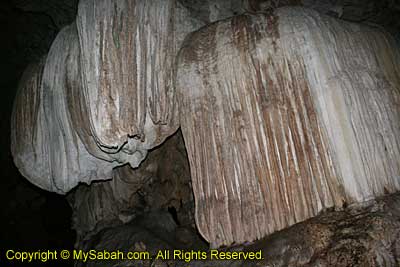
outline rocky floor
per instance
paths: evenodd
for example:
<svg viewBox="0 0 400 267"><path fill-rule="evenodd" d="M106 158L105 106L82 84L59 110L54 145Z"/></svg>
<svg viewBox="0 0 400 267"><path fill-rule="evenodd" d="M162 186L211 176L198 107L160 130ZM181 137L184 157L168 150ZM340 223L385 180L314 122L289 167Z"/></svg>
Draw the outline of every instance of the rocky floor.
<svg viewBox="0 0 400 267"><path fill-rule="evenodd" d="M221 249L230 252L234 251L253 252L261 251L264 259L248 261L240 260L209 260L191 260L187 262L183 260L168 260L118 261L102 262L88 261L86 265L81 262L76 266L200 266L305 266L309 267L338 266L400 266L400 194L394 194L359 206L347 207L341 211L328 210L316 217L269 236L252 244ZM99 250L148 251L155 258L159 250L168 250L201 251L211 255L207 245L195 231L196 230L189 227L179 227L168 211L158 211L141 216L127 224L113 228L103 230L86 243L83 249L93 249Z"/></svg>

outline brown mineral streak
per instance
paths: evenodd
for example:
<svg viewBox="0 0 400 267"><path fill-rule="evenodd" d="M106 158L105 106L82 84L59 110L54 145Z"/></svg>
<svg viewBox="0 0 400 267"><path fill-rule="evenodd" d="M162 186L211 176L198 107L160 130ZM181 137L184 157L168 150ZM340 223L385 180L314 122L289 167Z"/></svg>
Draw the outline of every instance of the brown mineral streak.
<svg viewBox="0 0 400 267"><path fill-rule="evenodd" d="M184 96L185 103L182 110L187 116L181 121L185 140L203 145L199 147L188 146L195 195L197 223L201 233L215 246L253 240L315 215L323 208L334 205L333 201L343 194L334 180L335 176L330 160L330 156L318 119L305 73L305 67L301 57L287 59L283 51L279 51L279 36L277 21L269 19L268 26L274 28L261 33L253 31L267 18L261 15L251 17L244 15L230 19L230 28L226 29L226 23L222 23L206 35L202 30L198 36L187 38L194 47L187 46L183 49L181 57L185 65L193 64L199 72L202 84L193 90L202 92L193 103L189 96ZM230 36L230 43L224 45L225 49L237 51L234 57L221 53L214 38L216 32L224 32L225 36ZM268 37L274 53L282 56L259 55L254 47ZM225 56L224 65L217 65L217 72L209 70L222 59L221 55ZM213 101L217 92L224 96L222 103ZM221 71L231 74L221 77ZM224 224L224 230L218 226Z"/></svg>

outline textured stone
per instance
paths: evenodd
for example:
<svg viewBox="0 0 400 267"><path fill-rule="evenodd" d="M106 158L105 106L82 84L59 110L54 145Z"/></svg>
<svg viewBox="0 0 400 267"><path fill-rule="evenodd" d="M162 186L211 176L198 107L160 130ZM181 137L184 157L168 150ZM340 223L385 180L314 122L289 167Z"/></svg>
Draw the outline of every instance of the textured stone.
<svg viewBox="0 0 400 267"><path fill-rule="evenodd" d="M333 206L339 207L346 203L362 202L400 189L400 101L399 52L390 36L379 30L340 21L304 8L281 8L270 14L241 15L209 25L192 34L187 38L179 57L177 76L182 130L188 152L196 205L196 221L200 232L213 246L228 245L254 240L316 215L322 210Z"/></svg>
<svg viewBox="0 0 400 267"><path fill-rule="evenodd" d="M219 250L226 251L240 251L249 252L262 251L263 260L257 261L233 260L192 260L188 262L176 260L150 260L140 261L102 262L102 266L189 266L193 267L202 266L244 266L285 267L327 267L332 266L353 267L397 267L400 262L400 194L394 194L361 205L357 204L340 210L329 210L313 218L297 224L289 228L275 233L259 241L249 244ZM178 242L175 238L173 233L179 231L167 213L154 212L146 216L139 217L130 223L125 225L102 231L93 238L86 244L85 249L93 248L100 250L123 250L150 251L154 258L158 249L171 249L175 246L186 251L199 250L209 253L209 252L193 234L193 240L198 240L189 246ZM97 262L89 262L88 266L99 266ZM156 240L155 236L163 238Z"/></svg>
<svg viewBox="0 0 400 267"><path fill-rule="evenodd" d="M146 171L155 172L151 164L133 172L128 166L114 171L115 167L128 164L135 168L143 161L149 150L157 147L181 125L189 154L196 205L196 219L200 232L213 246L230 245L254 240L314 216L325 209L364 201L399 190L399 83L399 54L392 39L382 30L339 21L302 8L273 9L282 4L277 1L208 2L199 5L201 13L190 9L187 1L105 1L84 0L80 3L76 22L65 28L55 40L46 58L27 70L16 99L12 122L12 146L15 163L27 178L42 188L60 193L66 193L79 183L116 178L113 185L101 185L94 195L85 191L78 197L84 200L87 193L89 206L105 204L103 209L97 209L87 215L88 225L78 224L83 232L97 231L96 226L106 218L128 223L132 214L123 214L122 209L132 207L124 203L115 211L107 201L117 195L116 203L138 195L133 192L145 185ZM209 22L240 13L246 10L252 12L214 23ZM156 198L152 200L155 206L169 203L169 199ZM206 23L210 24L191 35L181 44L188 34ZM177 71L176 54L183 45ZM126 177L134 186L121 187ZM88 209L80 202L76 209ZM344 16L338 8L337 17ZM175 93L175 81L180 93ZM160 185L160 192L167 190ZM286 1L292 5L298 1Z"/></svg>
<svg viewBox="0 0 400 267"><path fill-rule="evenodd" d="M127 223L146 212L161 210L173 210L176 222L181 226L194 227L194 217L192 213L194 209L193 197L191 188L189 166L181 134L179 131L157 149L151 152L139 168L133 169L128 165L117 168L113 171L113 180L94 183L90 186L80 185L67 196L74 211L73 218L73 227L77 232L77 246L81 247L85 240L89 240L92 236L105 228L110 228Z"/></svg>
<svg viewBox="0 0 400 267"><path fill-rule="evenodd" d="M265 260L255 266L318 266L322 267L329 266L397 266L400 262L400 194L395 194L377 200L346 208L342 211L329 211L305 222L296 225L286 230L274 234L265 239L246 248L248 251L263 249Z"/></svg>
<svg viewBox="0 0 400 267"><path fill-rule="evenodd" d="M155 266L176 266L179 262L172 260L165 261L161 260L154 260L158 251L163 250L170 250L171 256L174 249L195 250L207 251L207 246L194 231L188 235L189 242L182 242L179 237L184 229L191 231L184 227L176 225L171 215L165 211L155 210L137 217L129 223L111 228L106 228L94 236L83 245L82 249L86 251L92 249L99 251L107 250L108 251L114 251L118 250L126 252L131 251L144 251L149 252L153 260L134 260L92 261L88 261L86 264L81 261L76 263L76 267L83 266L91 267L98 266L104 267L109 266L142 266L146 267Z"/></svg>
<svg viewBox="0 0 400 267"><path fill-rule="evenodd" d="M174 83L175 58L182 42L187 34L204 25L197 17L190 17L190 11L177 1L108 1L80 0L76 21L62 30L54 41L47 56L36 70L27 69L16 98L12 121L12 151L15 163L23 175L36 185L44 189L64 194L81 182L89 184L95 180L106 180L112 178L112 169L128 163L132 168L137 168L147 155L147 151L159 145L179 128L177 102ZM215 13L213 8L209 8L210 18L215 19L228 16L230 11Z"/></svg>
<svg viewBox="0 0 400 267"><path fill-rule="evenodd" d="M36 185L44 189L60 193L65 193L80 182L89 182L93 179L111 179L112 168L118 165L117 161L112 163L112 158L88 141L83 143L79 133L82 127L77 122L73 115L82 116L80 106L77 108L75 91L78 95L81 89L78 62L80 56L78 38L75 24L72 24L61 31L53 43L47 57L38 64L27 69L22 80L16 97L12 119L12 132L11 147L15 163L23 175ZM93 156L87 149L90 145L97 148L97 157Z"/></svg>
<svg viewBox="0 0 400 267"><path fill-rule="evenodd" d="M177 51L186 34L198 27L195 20L186 19L188 12L173 1L113 1L88 1L80 1L76 22L62 30L54 41L47 57L36 70L28 69L22 81L15 103L12 131L12 151L15 163L22 173L33 183L44 189L65 194L80 182L89 183L94 180L104 180L113 178L111 172L114 167L129 163L133 167L137 167L146 156L148 150L160 144L178 129L176 105L173 83L173 68ZM159 20L149 19L156 14Z"/></svg>

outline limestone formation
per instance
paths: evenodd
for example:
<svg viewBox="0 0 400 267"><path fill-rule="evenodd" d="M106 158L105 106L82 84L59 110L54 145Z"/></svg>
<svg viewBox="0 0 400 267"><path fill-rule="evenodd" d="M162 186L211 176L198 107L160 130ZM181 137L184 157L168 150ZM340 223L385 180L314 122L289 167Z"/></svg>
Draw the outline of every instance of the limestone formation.
<svg viewBox="0 0 400 267"><path fill-rule="evenodd" d="M178 129L177 110L173 81L175 56L186 34L198 27L200 22L188 19L189 13L174 1L94 1L86 0L80 2L77 21L61 31L53 43L48 55L37 67L32 67L27 70L16 98L13 116L12 137L13 141L12 148L15 163L22 173L33 183L44 189L65 194L80 182L89 183L94 180L112 179L112 168L128 163L135 169L146 156L148 150L160 144ZM155 21L155 16L161 19Z"/></svg>
<svg viewBox="0 0 400 267"><path fill-rule="evenodd" d="M128 165L114 169L112 180L85 185L80 185L67 196L73 210L73 227L77 233L77 243L79 247L96 234L105 228L115 227L131 221L144 213L162 210L166 211L170 209L176 212L175 219L180 226L194 227L194 218L193 214L194 206L193 195L190 183L190 176L189 167L181 133L179 132L169 138L156 150L151 151L139 168L133 169Z"/></svg>
<svg viewBox="0 0 400 267"><path fill-rule="evenodd" d="M346 267L374 267L399 266L400 260L400 195L396 193L367 203L353 205L339 211L329 210L313 218L285 229L253 243L219 250L229 252L257 252L261 250L263 260L223 259L225 260L210 259L210 251L199 246L202 242L198 240L190 247L177 243L172 232L178 230L167 213L152 213L146 216L142 216L125 225L104 230L88 242L84 249L111 250L117 248L122 251L141 250L150 251L153 260L134 261L134 264L148 267L152 266L219 267L225 266L234 267L252 266L272 267L329 267L333 266ZM175 244L183 251L200 250L208 254L207 259L199 260L194 256L183 259L168 260L155 259L159 249L172 248ZM133 261L125 260L104 262L88 261L86 265L79 261L76 266L131 266ZM156 238L153 233L160 233Z"/></svg>
<svg viewBox="0 0 400 267"><path fill-rule="evenodd" d="M31 182L44 189L64 194L82 182L89 184L93 181L115 179L92 187L96 190L78 189L73 204L82 221L76 222L82 234L97 231L96 227L111 217L124 222L130 221L131 213L125 217L124 209L138 207L128 201L139 187L144 187L147 174L154 175L165 162L157 157L139 166L150 150L155 149L181 127L189 159L195 203L196 224L203 237L215 247L253 241L316 215L327 208L362 202L400 189L400 56L392 38L384 30L337 20L308 9L290 7L273 10L279 1L206 2L200 5L201 12L191 9L188 1L164 0L81 0L76 21L59 33L46 58L28 68L23 78L15 101L12 122L12 153L17 167ZM251 13L235 15L246 10Z"/></svg>
<svg viewBox="0 0 400 267"><path fill-rule="evenodd" d="M93 141L88 140L84 143L80 137L81 126L74 116L81 117L85 107L83 103L76 102L80 92L79 53L78 41L75 23L60 32L53 44L46 59L27 70L21 84L16 100L12 121L12 149L14 160L20 171L36 185L47 190L62 193L66 192L80 182L89 182L93 179L109 179L113 167L117 166L117 162L111 162L112 158L98 149L97 158L90 153L87 148L96 147Z"/></svg>
<svg viewBox="0 0 400 267"><path fill-rule="evenodd" d="M22 80L15 102L12 131L12 150L15 163L22 173L33 183L41 188L64 194L81 182L89 184L95 180L106 180L112 178L112 169L128 163L132 168L137 168L147 155L147 151L159 145L179 128L177 102L174 83L176 55L186 35L205 24L198 16L191 16L190 12L180 1L154 1L138 0L134 1L82 0L79 4L76 21L62 30L54 41L46 58L41 61L40 66L28 68ZM206 13L209 19L217 19L231 16L233 11L229 8L224 11L218 10L210 3Z"/></svg>
<svg viewBox="0 0 400 267"><path fill-rule="evenodd" d="M339 21L310 10L299 8L281 8L270 14L240 15L205 27L187 37L179 56L177 75L182 130L188 152L196 205L196 220L200 233L214 246L227 245L254 240L316 215L322 210L331 207L339 207L346 203L362 202L400 189L400 91L399 54L391 37L380 30Z"/></svg>

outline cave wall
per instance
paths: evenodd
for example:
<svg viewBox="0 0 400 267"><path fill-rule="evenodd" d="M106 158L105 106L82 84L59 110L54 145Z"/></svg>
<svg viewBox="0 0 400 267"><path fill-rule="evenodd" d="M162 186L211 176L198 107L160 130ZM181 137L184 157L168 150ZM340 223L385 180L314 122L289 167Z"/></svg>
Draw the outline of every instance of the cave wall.
<svg viewBox="0 0 400 267"><path fill-rule="evenodd" d="M43 173L39 173L31 180L35 182L40 186L49 189L53 191L61 192L65 192L70 189L80 181L89 183L91 180L104 179L104 180L113 177L113 173L112 168L117 165L121 165L127 162L131 163L132 166L137 166L139 162L143 160L147 150L156 145L157 145L165 138L164 133L157 137L153 138L154 137L150 133L150 138L143 138L143 134L136 134L140 132L140 131L136 132L136 130L130 131L125 131L127 129L131 130L135 128L131 125L124 128L126 126L122 118L130 113L125 111L118 114L119 110L123 110L131 104L124 104L126 99L122 98L127 87L128 88L130 87L125 85L133 82L140 83L145 80L151 83L158 83L156 82L150 82L156 78L149 76L151 78L142 78L149 74L145 70L143 75L137 75L138 77L140 76L142 80L139 79L135 81L129 80L133 78L125 75L118 77L111 76L114 74L110 70L116 71L121 66L114 65L112 60L105 58L108 53L102 54L100 50L89 48L85 48L78 53L77 54L76 47L81 45L79 42L79 37L78 32L74 23L70 26L69 26L62 31L54 42L52 47L49 53L50 56L43 58L42 53L36 53L41 55L35 56L34 61L39 62L39 66L42 64L41 70L42 69L43 73L40 71L35 74L42 78L40 80L44 80L42 88L42 81L36 81L36 84L28 81L29 87L26 89L20 89L25 91L25 93L29 94L36 93L29 86L34 85L35 90L38 92L38 96L45 95L45 97L39 99L47 106L37 109L39 115L34 118L42 118L38 120L44 123L37 129L39 129L35 134L33 130L31 133L22 130L22 129L18 131L18 134L28 134L24 138L29 141L25 142L15 141L15 148L19 148L20 152L25 150L35 138L42 138L41 141L34 141L38 143L33 146L39 148L39 150L43 149L43 152L39 152L41 153L45 160L39 156L43 160L39 161L34 161L37 163L32 165L32 161L32 156L25 159L21 159L19 165L27 164L31 164L30 169L33 165L38 166L45 164L54 164L51 166L45 165L41 168L34 169L37 171L43 171ZM181 5L177 7L177 13L183 16L176 16L176 20L174 25L180 24L184 23L184 28L190 27L197 28L203 25L212 21L221 19L242 13L244 11L256 12L258 9L269 10L276 7L281 5L292 4L299 4L291 1L287 1L291 3L284 3L277 1L247 1L243 3L239 4L234 1L222 1L215 5L211 4L209 1L208 4L198 3L195 1L181 1L180 3ZM361 22L380 24L387 26L390 24L389 28L396 27L386 21L390 21L393 17L393 13L397 13L396 8L391 9L387 7L393 7L393 3L388 2L386 6L385 5L369 4L356 3L352 5L348 3L345 5L327 4L323 7L322 3L319 5L315 3L312 4L315 9L320 9L323 13L328 13L333 16L343 18L347 20L352 20L356 21ZM303 204L307 202L311 208L306 212L300 212L305 214L297 215L296 218L288 221L282 219L280 223L282 225L291 224L297 221L308 217L308 215L317 213L321 209L330 206L334 203L338 205L344 201L351 202L353 198L346 198L347 194L343 193L343 189L336 185L336 181L331 177L336 176L332 173L338 170L333 171L330 165L332 159L328 158L319 165L307 167L305 162L303 162L305 169L308 168L322 170L326 175L326 180L321 185L320 189L316 183L317 188L313 188L317 200L313 199L312 197L304 200ZM120 12L122 8L113 6L109 8L108 11L112 12L105 15L109 19L109 23L115 23L115 27L120 27L119 29L113 28L108 28L107 25L103 25L93 17L89 21L85 21L81 16L80 27L80 31L83 32L83 35L88 34L83 38L87 38L90 40L99 40L106 46L104 47L112 48L112 44L118 46L118 44L126 45L126 49L132 48L132 41L128 39L124 39L126 36L124 32L125 28L124 27L130 23L134 26L136 22L127 20L116 19L122 17ZM389 191L396 188L396 184L393 186L386 186L386 188L378 185L382 182L378 182L377 185L369 185L369 181L373 181L375 176L374 171L372 171L364 176L367 181L368 186L364 185L360 185L359 188L372 188L370 192L361 190L356 190L350 195L355 196L355 199L361 199L368 198L367 194L371 195L372 190L373 191L372 195L377 194L385 193L385 191ZM42 8L44 7L39 8L39 13L44 11L46 17L54 21L44 23L50 25L55 25L53 31L54 32L58 31L62 27L59 25L65 25L62 19L58 21L59 16L56 15L62 4L58 5L57 3L56 7L52 6L53 1L50 2L50 7ZM150 106L149 113L145 112L140 115L146 114L147 118L152 118L152 120L161 122L165 123L160 117L167 116L163 118L168 117L168 113L157 109L159 108L149 97L149 108ZM105 94L101 95L102 92L97 92L93 88L93 84L100 83L106 85L104 88L107 88L107 86L113 86L111 87L115 89L119 87L115 84L111 83L116 82L121 85L122 91L115 90L112 94L108 94L106 91ZM107 123L105 128L112 132L113 128L108 126L117 122L122 128L122 132L107 134L100 133L104 127L100 127L99 124L104 119L108 119L109 123ZM118 112L109 112L114 115L108 118L103 117L98 114L92 118L91 115L96 113L96 108L104 108L104 110L114 110L115 107L117 107ZM94 25L104 33L103 38L96 36L90 32L90 29L84 29L88 22L90 25ZM390 144L390 139L395 137L387 135L383 135L383 140L381 144L385 144L377 147L382 150L379 151L375 155L380 155L378 154L382 152L385 156L387 153L383 151L386 145L386 152L388 147L386 144L388 141ZM91 75L91 78L86 77L86 78L83 77L86 90L87 90L86 95L78 95L82 94L79 89L76 85L80 83L83 75L78 74L81 70L84 75ZM379 97L391 99L393 103L388 105L394 106L395 112L391 113L394 117L396 113L397 97L390 97L390 90L379 96ZM290 71L296 72L295 76L299 75L300 76L305 75L303 68L296 65L298 63L301 65L302 62L297 62ZM319 137L317 135L316 139L311 139L309 143L321 142L322 147L326 147L327 145L326 140L321 140L325 138L330 139L325 136L323 137ZM232 241L232 239L226 238L226 240L220 241L225 238L221 236L217 238L208 238L212 243L217 244L220 242L224 242L228 243ZM49 123L54 134L47 135L48 133L44 134L43 131L44 127L43 126L45 123ZM36 98L31 98L29 102L22 105L24 106L28 106L32 108L36 108L40 105L33 101ZM81 64L79 64L81 55L80 53L83 51L89 56L84 56L90 59L89 61ZM147 129L151 129L151 133L154 129L154 125L151 125L144 123L144 128L141 126L141 133L146 133ZM154 97L165 100L170 96L157 91ZM89 111L85 111L82 113L86 114L86 118L80 117L84 108L87 108L86 105L88 102L93 104L89 107L94 111L87 112ZM45 148L42 144L49 139L57 145L57 146ZM269 108L273 110L272 114L279 114L280 107L279 102L276 106L272 105ZM237 34L243 34L240 19L234 23L236 23ZM292 96L290 91L288 96L283 96L284 101L289 101L297 97L297 95L292 94ZM376 162L375 157L372 153L367 155L373 158L365 158L360 161L372 162ZM273 16L269 16L273 18L268 18L267 25L271 25L273 29L276 22ZM97 78L96 73L90 73L96 70L100 72L103 71L105 72L100 77L105 78L102 80L96 80ZM316 158L320 155L326 153L316 152L314 150L314 153L310 152L309 156L306 157ZM31 10L28 4L20 2L21 7L18 8L21 10ZM36 113L34 112L27 112L30 109L24 110L26 111L21 111L21 113L26 112L25 114L22 118L30 118L28 117ZM99 173L93 174L90 170L86 170L87 175L83 175L80 173L85 173L85 168L88 167L99 171ZM392 172L394 173L397 171L394 169L390 169L388 165L381 170L386 170L387 175ZM251 239L256 236L258 237L263 235L260 233L253 233L246 237L247 239ZM168 130L166 131L165 136L171 133L177 128L175 124L171 129L167 126ZM386 62L381 65L385 65L391 60L391 56L384 55L384 57L377 57L380 58L384 58ZM341 87L343 85L337 85L339 83L344 83L347 81L345 80L340 80L332 81L332 83L336 84L335 86ZM30 128L35 127L31 124L37 122L32 119L29 123L22 127ZM28 74L31 73L32 68L27 71L28 75L27 79L37 79L37 77ZM378 86L382 86L384 88L388 88L392 85L387 85L386 81L381 82ZM58 77L52 73L52 69L57 69L57 72L64 73ZM298 95L305 99L311 101L308 96L309 92L305 92L305 95ZM182 36L176 36L178 43L182 41L185 34L180 35ZM314 117L315 115L311 113L311 117L307 118L311 121L311 124L315 123ZM80 3L82 6L89 5L93 5L93 3L89 1ZM143 41L144 45L143 47L147 48L149 44L145 42L153 43L152 42L158 43L155 41ZM97 66L94 68L89 68L89 71L83 71L86 65L87 69L90 64ZM98 102L86 99L91 99L92 95L94 100L97 97L104 100ZM393 77L389 80L395 80L398 78L392 78L398 74L394 74L394 75L385 73L384 75ZM301 81L294 82L295 87L302 87ZM84 160L79 164L71 164L71 162L80 162L75 160L80 158ZM271 48L272 47L276 46L276 39L274 42L273 37L270 44ZM287 200L285 197L276 197L283 203ZM378 37L375 38L380 38L380 33L374 30L371 31ZM139 30L136 36L140 39L143 33ZM322 119L320 117L318 122L317 120L317 128L320 127ZM170 49L176 53L178 49L176 48L180 45L175 44L176 47ZM367 144L371 137L367 136L363 139ZM298 207L296 208L292 207L291 210L303 210L303 207ZM315 184L315 180L310 177L309 184ZM110 54L114 53L116 55L117 52L110 49L105 50L110 52ZM127 64L123 62L130 57L126 58L122 58L120 64ZM102 166L101 168L99 164L104 164L106 171L102 171ZM118 35L113 34L113 30L120 30ZM162 60L159 58L149 59L150 62L159 60ZM88 192L80 196L84 199L87 193L89 195L93 193ZM371 92L373 100L378 97L378 96ZM89 11L82 11L82 13L78 14L78 18L85 12L90 12L90 8ZM241 48L245 49L246 43L238 45L243 47ZM388 121L393 121L390 116L385 118ZM299 184L298 186L299 190L307 191L307 188L303 190ZM25 120L18 118L17 122L20 123ZM166 40L175 34L169 34L165 40ZM59 135L59 131L66 133L66 135ZM279 124L278 121L280 120L276 120L271 124ZM396 147L390 152L397 153ZM143 143L147 144L142 147L138 146L138 144L143 144ZM349 185L348 188L358 188L355 186ZM204 224L199 218L198 220L200 225ZM72 108L67 110L67 105L71 105ZM51 92L43 94L41 90L45 90L47 92ZM352 100L356 100L362 96L357 96ZM190 141L186 140L186 144L190 146ZM82 145L78 140L79 140L85 140ZM138 103L145 103L147 101L139 101L138 99ZM44 182L40 183L36 182L36 180L41 180ZM204 236L209 236L205 232L207 231L203 231ZM274 35L277 32L272 31L270 34ZM356 114L357 110L352 110L353 114ZM269 226L266 228L270 229L274 228L273 226ZM165 65L169 66L173 64L170 62ZM131 156L137 152L135 151L140 151L135 156ZM275 201L276 205L279 206L279 201ZM171 9L165 8L164 11L168 10L169 13ZM77 101L73 100L76 96L79 100ZM111 199L114 197L111 193L109 198ZM45 66L43 64L48 64L47 71ZM246 38L238 37L242 41ZM295 203L300 206L301 201ZM238 242L242 241L242 239L238 238L237 241ZM50 112L55 109L59 112ZM90 18L91 14L87 14L86 16ZM100 113L104 115L109 111ZM371 128L367 125L361 127ZM138 121L143 121L143 116ZM308 147L313 147L313 145L308 144ZM191 161L195 162L192 155ZM162 83L168 83L163 79ZM386 164L382 160L382 162L378 164ZM107 5L107 3L103 2L102 5ZM353 14L357 13L356 15L352 15L352 9L354 13ZM99 137L92 137L98 135L96 134L99 133ZM346 179L346 181L350 181L353 179ZM382 46L389 46L387 43ZM213 227L218 224L211 224ZM282 97L279 94L277 97L278 98ZM158 130L156 134L161 134ZM144 136L149 136L148 132ZM71 140L75 140L70 145ZM379 14L379 16L375 16L374 14ZM319 109L315 107L310 107L315 109ZM198 177L193 175L193 169L192 172L193 177ZM211 170L210 173L211 173L216 170ZM6 128L6 126L3 127L8 129L8 124ZM125 145L124 149L120 148ZM144 4L141 8L145 8ZM382 14L387 14L384 16L380 15ZM119 73L123 73L122 69ZM396 129L397 126L395 124L394 127ZM372 128L372 132L376 131ZM25 154L25 152L21 152L21 154ZM92 203L96 203L95 199ZM250 208L247 212L251 212ZM354 9L355 6L359 9ZM324 150L323 148L320 147L318 148ZM139 1L141 4L145 3ZM181 9L183 6L185 10ZM96 63L98 60L100 64ZM24 85L22 81L22 88ZM199 126L196 130L201 128ZM128 132L134 134L127 134ZM278 186L278 188L284 188L279 186ZM81 9L85 10L86 7ZM209 30L208 27L205 31ZM168 73L167 76L172 74ZM24 81L25 77L21 80ZM75 151L72 147L76 148ZM356 13L355 10L359 10ZM393 10L390 12L387 10ZM216 27L215 25L210 27ZM194 30L188 30L188 32ZM65 47L66 44L69 47ZM44 48L43 51L47 51ZM89 95L89 98L85 97ZM277 151L280 151L279 147ZM102 160L98 160L99 157ZM243 160L244 163L247 160ZM97 164L96 162L102 162ZM250 169L246 169L247 172ZM67 177L69 179L63 179ZM200 181L198 179L194 181ZM334 180L333 184L331 180ZM221 203L216 205L222 205ZM204 220L205 223L208 220ZM77 230L80 227L76 227ZM392 166L397 166L395 165L389 165ZM391 15L386 15L390 13ZM372 44L377 44L373 42ZM70 52L75 50L75 52ZM139 96L137 99L141 98ZM42 137L40 135L43 133ZM199 197L201 194L199 192ZM302 4L309 5L304 3ZM368 144L365 146L368 147ZM137 178L140 180L140 177ZM385 49L379 48L383 50ZM370 85L373 87L374 85ZM61 120L61 124L59 123ZM50 158L46 158L50 156ZM93 155L95 156L93 159ZM375 171L378 169L374 169ZM216 185L217 187L220 185ZM78 111L80 112L73 112ZM330 153L334 154L333 152ZM28 174L25 175L29 176ZM224 216L220 217L223 218ZM239 220L238 218L235 219ZM95 104L98 103L98 105ZM42 109L42 111L39 110ZM313 162L313 160L310 161ZM78 176L75 175L78 174Z"/></svg>

